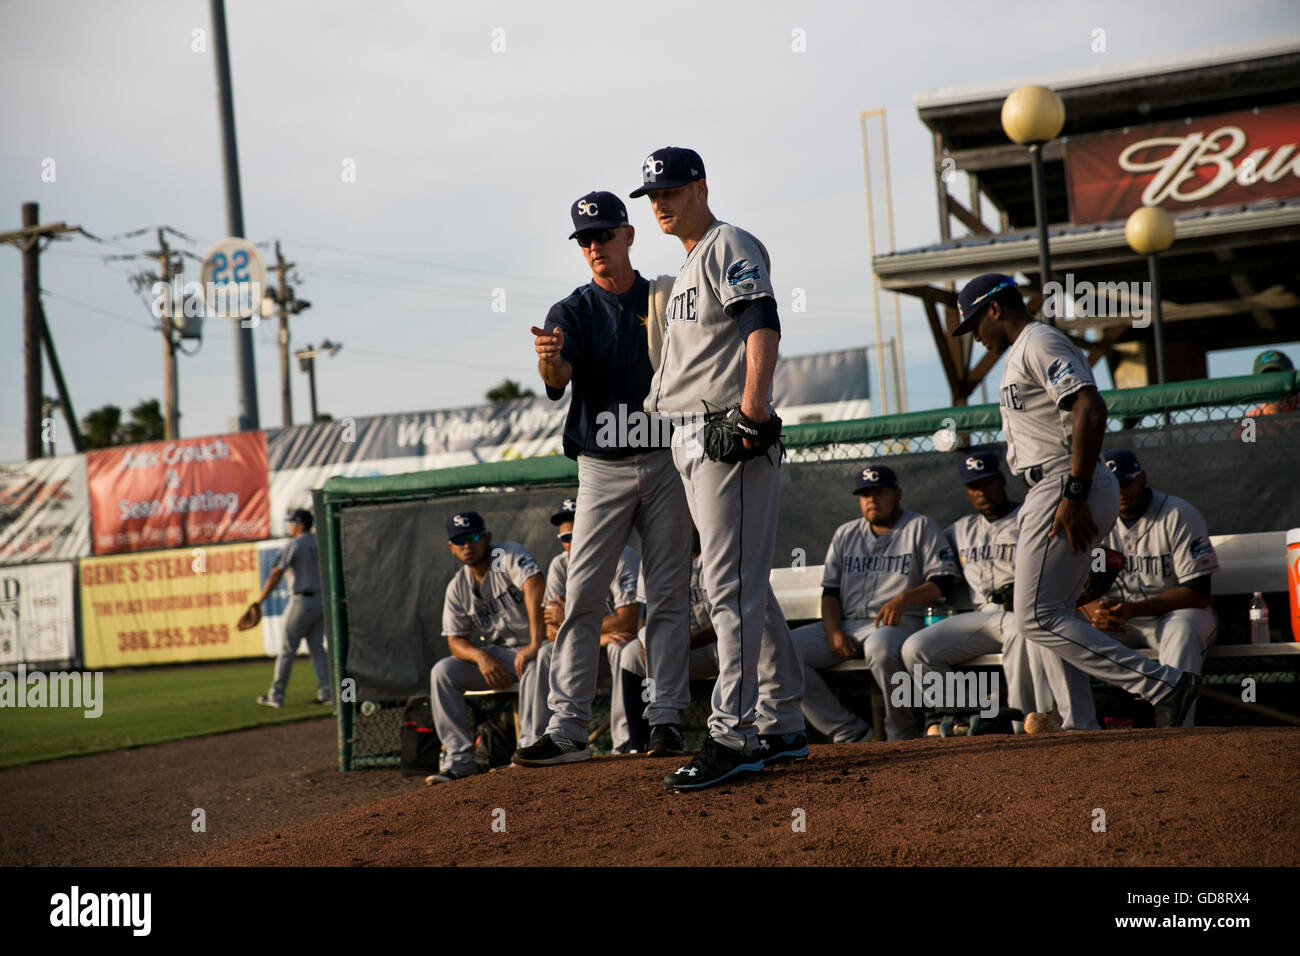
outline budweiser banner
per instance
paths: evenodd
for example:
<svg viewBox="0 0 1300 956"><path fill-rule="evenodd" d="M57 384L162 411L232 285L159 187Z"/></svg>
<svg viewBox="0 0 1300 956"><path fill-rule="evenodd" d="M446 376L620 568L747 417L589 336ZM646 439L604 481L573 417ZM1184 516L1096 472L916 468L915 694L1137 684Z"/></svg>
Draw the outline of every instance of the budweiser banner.
<svg viewBox="0 0 1300 956"><path fill-rule="evenodd" d="M127 446L88 453L87 462L93 529L93 550L98 554L268 537L269 529L266 435L261 431Z"/></svg>
<svg viewBox="0 0 1300 956"><path fill-rule="evenodd" d="M75 570L73 563L55 563L0 569L0 667L10 668L14 665L71 661L76 655L76 638L74 620L73 582Z"/></svg>
<svg viewBox="0 0 1300 956"><path fill-rule="evenodd" d="M65 456L0 465L0 564L73 559L90 553L90 516L85 459L80 456Z"/></svg>
<svg viewBox="0 0 1300 956"><path fill-rule="evenodd" d="M1193 119L1190 123L1180 120L1070 138L1064 150L1072 223L1079 224L1124 219L1142 205L1159 206L1171 214L1190 208L1248 203L1261 199L1300 196L1300 104Z"/></svg>

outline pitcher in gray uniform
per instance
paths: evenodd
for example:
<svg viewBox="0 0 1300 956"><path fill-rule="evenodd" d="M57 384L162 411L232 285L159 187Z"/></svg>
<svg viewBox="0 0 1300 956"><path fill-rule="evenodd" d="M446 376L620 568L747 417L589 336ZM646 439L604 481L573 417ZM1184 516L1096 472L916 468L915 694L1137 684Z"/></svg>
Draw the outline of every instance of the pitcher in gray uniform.
<svg viewBox="0 0 1300 956"><path fill-rule="evenodd" d="M333 699L329 663L324 644L324 619L318 572L317 541L312 531L313 516L306 509L298 509L287 517L291 540L281 552L258 598L258 603L264 602L275 589L286 572L290 573L291 598L284 612L284 634L269 694L257 697L257 704L278 708L282 706L297 649L302 639L306 639L317 681L316 703L331 704Z"/></svg>
<svg viewBox="0 0 1300 956"><path fill-rule="evenodd" d="M426 778L426 784L446 783L474 774L474 736L463 697L465 690L503 690L519 679L519 718L521 734L538 723L529 708L537 698L532 685L539 672L535 662L546 640L542 604L544 589L541 571L534 559L520 544L510 541L494 544L481 516L472 510L452 515L447 522L448 550L463 565L448 584L444 604L442 628L451 655L438 661L431 670L431 702L435 729L442 744L441 772Z"/></svg>
<svg viewBox="0 0 1300 956"><path fill-rule="evenodd" d="M956 557L976 608L973 612L953 615L924 628L909 637L902 648L903 663L908 674L949 673L953 666L986 654L1000 653L1009 706L1023 713L1051 710L1052 702L1045 674L1030 658L1027 644L1015 629L1013 611L998 600L996 581L1000 567L1007 578L1013 578L1019 503L1009 500L997 453L976 451L960 455L957 469L968 500L975 513L960 518L945 530L945 536ZM1022 729L1019 721L1012 722L1018 733ZM931 725L939 720L932 715Z"/></svg>
<svg viewBox="0 0 1300 956"><path fill-rule="evenodd" d="M779 503L780 454L777 445L747 462L723 463L705 458L700 437L703 413L736 404L751 421L765 422L773 413L771 385L780 334L767 252L753 235L717 219L708 207L704 165L695 151L667 146L648 155L642 163L642 184L631 196L647 195L661 230L681 240L687 255L670 294L663 352L645 403L646 411L683 422L673 435L673 461L685 486L687 502L701 541L703 585L711 603L719 662L707 739L697 757L664 778L668 789L695 790L762 769L768 763L807 755L807 747L799 701L803 691L800 667L784 617L769 582ZM653 585L653 572L647 567L647 583Z"/></svg>
<svg viewBox="0 0 1300 956"><path fill-rule="evenodd" d="M1151 488L1135 454L1125 449L1108 450L1103 458L1120 483L1120 516L1104 545L1124 553L1125 565L1108 595L1084 608L1092 623L1129 646L1156 648L1159 662L1200 675L1206 651L1217 633L1217 619L1211 604L1211 576L1220 569L1204 518L1190 502ZM1194 725L1194 705L1185 717L1184 726Z"/></svg>
<svg viewBox="0 0 1300 956"><path fill-rule="evenodd" d="M838 701L817 671L859 655L864 658L884 697L885 729L889 741L919 737L918 713L893 702L894 675L905 672L902 651L905 641L923 626L925 607L952 592L959 582L955 558L938 525L930 518L901 508L902 491L893 469L871 463L854 474L854 494L858 496L861 517L838 527L827 550L822 582L822 620L794 630L793 639L804 668L805 689L803 708L806 719L836 743L871 740L873 728Z"/></svg>
<svg viewBox="0 0 1300 956"><path fill-rule="evenodd" d="M1075 612L1074 603L1082 592L1094 550L1114 524L1120 499L1116 479L1100 458L1107 411L1082 352L1058 329L1031 318L1013 278L991 273L969 281L958 296L961 321L953 335L973 332L986 349L1006 356L999 397L1009 470L1024 477L1030 488L1020 513L1014 592L1015 621L1023 637L1040 644L1084 672L1154 703L1157 727L1181 726L1199 690L1199 676L1148 660L1096 629ZM1048 676L1058 702L1068 693L1059 671L1049 666Z"/></svg>
<svg viewBox="0 0 1300 956"><path fill-rule="evenodd" d="M565 597L566 612L551 655L549 707L551 715L546 734L533 745L517 749L513 762L530 767L570 763L589 758L588 729L596 687L601 625L607 595L633 528L639 532L647 585L647 644L649 667L665 711L676 712L689 703L687 609L690 542L685 495L661 430L647 420L642 408L652 377L648 326L658 323L653 285L638 274L629 261L634 232L621 199L598 190L577 199L570 209L573 233L593 278L550 309L543 328L532 327L539 372L551 400L560 400L571 386L572 396L564 430L564 452L578 463L579 486ZM685 746L680 727L655 713L650 755L678 755Z"/></svg>

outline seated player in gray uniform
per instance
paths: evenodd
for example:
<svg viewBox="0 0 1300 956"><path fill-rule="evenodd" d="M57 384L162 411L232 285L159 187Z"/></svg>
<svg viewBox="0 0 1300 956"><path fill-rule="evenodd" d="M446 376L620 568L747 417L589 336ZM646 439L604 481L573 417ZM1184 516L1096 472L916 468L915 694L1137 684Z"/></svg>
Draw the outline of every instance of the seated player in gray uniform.
<svg viewBox="0 0 1300 956"><path fill-rule="evenodd" d="M629 547L624 547L611 582L600 625L600 646L604 649L611 679L611 732L616 752L621 740L625 747L627 739L622 681L618 679L618 660L624 647L634 643L644 601L644 588L638 589L641 569L639 555ZM548 642L539 654L540 678L535 685L538 700L534 713L541 722L526 739L521 730L520 747L535 743L544 734L551 715L548 705L550 663L556 637L565 619L565 598L576 508L576 498L566 498L552 518L563 551L552 560L548 568L544 606Z"/></svg>
<svg viewBox="0 0 1300 956"><path fill-rule="evenodd" d="M451 655L437 662L431 670L431 702L435 728L443 747L440 773L426 778L426 783L445 783L475 774L474 737L463 696L466 690L504 690L519 678L520 729L538 724L528 707L538 698L534 689L538 671L534 661L546 640L542 604L544 588L540 567L520 544L510 541L493 546L492 537L478 513L466 510L447 519L448 549L463 565L446 587L442 625Z"/></svg>
<svg viewBox="0 0 1300 956"><path fill-rule="evenodd" d="M313 517L306 509L298 509L287 517L291 540L281 552L263 587L258 603L265 601L275 589L287 571L291 576L291 597L284 613L284 630L281 648L275 667L272 686L268 694L257 697L257 704L278 708L282 706L297 649L302 640L306 639L317 681L316 703L332 704L329 664L324 645L324 619L318 574L317 541L311 530Z"/></svg>
<svg viewBox="0 0 1300 956"><path fill-rule="evenodd" d="M796 629L791 636L804 667L805 688L802 706L806 720L836 743L871 740L872 727L838 701L817 671L862 654L884 695L886 733L890 741L920 736L916 711L896 706L891 699L892 677L903 670L902 647L907 638L923 626L924 606L951 592L960 581L953 554L934 520L901 508L902 491L892 468L871 464L856 473L854 493L859 496L862 517L838 527L827 552L823 576L822 620Z"/></svg>
<svg viewBox="0 0 1300 956"><path fill-rule="evenodd" d="M957 468L968 500L975 513L961 518L944 531L961 568L977 611L949 617L912 634L903 645L902 658L907 674L915 676L934 672L946 676L954 666L985 654L1001 653L1009 706L1023 713L1051 710L1050 690L1040 664L1035 668L1025 642L1016 629L1012 609L996 599L995 570L1000 564L1005 578L1013 579L1019 503L1008 500L1005 477L1001 472L997 453L978 451L960 456ZM935 713L927 716L927 733L937 733L940 717ZM979 707L974 701L944 701L944 708ZM1038 694L1045 694L1044 700L1036 706ZM1013 724L1019 733L1020 721Z"/></svg>
<svg viewBox="0 0 1300 956"><path fill-rule="evenodd" d="M643 627L637 639L623 646L619 660L619 676L624 686L621 698L626 705L623 714L612 720L615 751L627 753L644 750L644 742L636 730L642 722L642 709L636 706L638 699L650 703L645 712L656 704L657 694L646 679L646 659ZM718 673L717 636L710 617L711 609L702 581L702 562L699 538L697 532L694 536L690 584L690 646L689 679L693 681L715 678ZM638 600L644 601L644 577L638 577ZM680 723L681 712L674 712L671 722Z"/></svg>
<svg viewBox="0 0 1300 956"><path fill-rule="evenodd" d="M1217 634L1217 619L1210 605L1212 575L1220 569L1204 519L1194 506L1182 499L1151 488L1137 458L1130 450L1106 450L1103 458L1120 483L1119 519L1103 544L1124 554L1126 564L1109 593L1103 598L1083 608L1093 626L1112 634L1128 646L1158 648L1159 663L1200 675L1206 650ZM1195 704L1191 705L1183 726L1194 725Z"/></svg>

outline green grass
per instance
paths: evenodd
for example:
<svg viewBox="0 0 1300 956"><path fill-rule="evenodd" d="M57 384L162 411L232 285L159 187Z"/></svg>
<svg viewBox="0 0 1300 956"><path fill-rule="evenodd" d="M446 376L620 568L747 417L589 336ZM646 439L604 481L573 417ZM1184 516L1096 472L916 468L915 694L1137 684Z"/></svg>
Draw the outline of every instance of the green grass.
<svg viewBox="0 0 1300 956"><path fill-rule="evenodd" d="M151 668L105 672L103 680L103 710L99 718L86 718L81 708L5 708L0 711L0 767L10 766L138 746L330 715L329 707L311 703L316 693L314 672L308 658L296 660L286 698L286 706L278 710L256 705L255 697L267 692L275 664L271 659L227 664Z"/></svg>

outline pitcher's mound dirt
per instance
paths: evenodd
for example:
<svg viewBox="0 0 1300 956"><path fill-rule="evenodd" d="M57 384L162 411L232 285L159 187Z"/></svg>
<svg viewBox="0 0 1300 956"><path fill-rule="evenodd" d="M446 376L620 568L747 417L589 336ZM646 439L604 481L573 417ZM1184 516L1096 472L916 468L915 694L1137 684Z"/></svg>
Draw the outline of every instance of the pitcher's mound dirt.
<svg viewBox="0 0 1300 956"><path fill-rule="evenodd" d="M615 756L551 769L508 768L463 781L396 795L209 852L181 857L180 864L246 865L1138 865L1293 866L1300 862L1300 828L1295 823L1296 780L1300 778L1300 731L1287 728L1206 728L1168 731L1119 731L1027 737L995 736L817 747L808 760L739 784L693 794L665 793L660 782L681 760Z"/></svg>

